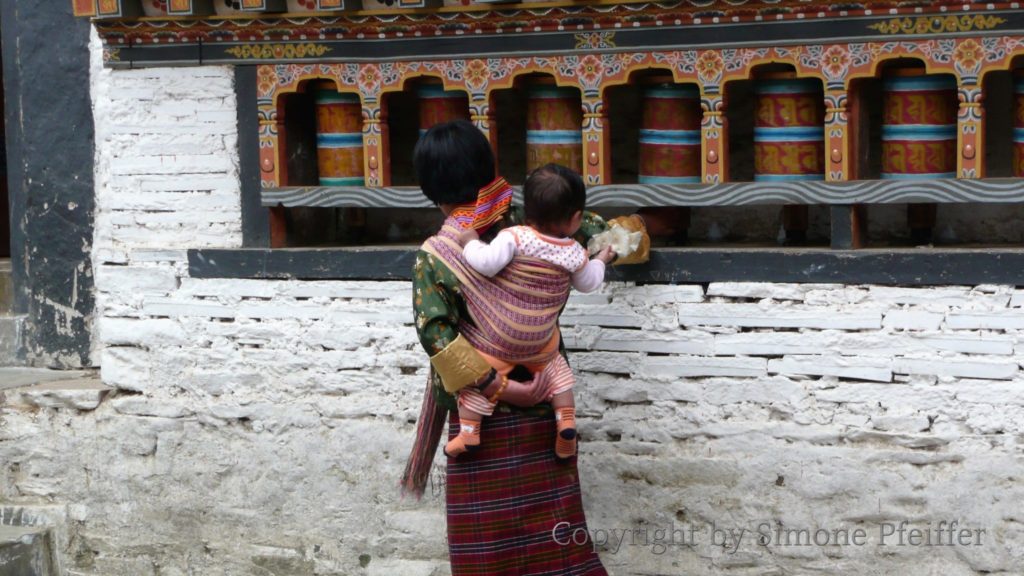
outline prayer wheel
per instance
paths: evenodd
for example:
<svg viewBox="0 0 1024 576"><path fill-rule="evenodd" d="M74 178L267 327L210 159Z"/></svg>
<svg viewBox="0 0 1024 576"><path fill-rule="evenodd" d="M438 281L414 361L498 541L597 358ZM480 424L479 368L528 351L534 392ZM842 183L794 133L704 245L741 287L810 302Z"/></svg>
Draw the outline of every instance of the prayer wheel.
<svg viewBox="0 0 1024 576"><path fill-rule="evenodd" d="M881 179L921 179L954 178L956 174L957 124L957 87L954 77L947 75L927 75L923 69L896 69L888 72L883 82L882 163ZM913 242L929 242L936 218L936 204L910 204L908 208L908 222Z"/></svg>
<svg viewBox="0 0 1024 576"><path fill-rule="evenodd" d="M1014 142L1013 153L1013 175L1017 177L1024 177L1024 70L1019 70L1015 72L1014 80L1015 92L1015 101L1013 141Z"/></svg>
<svg viewBox="0 0 1024 576"><path fill-rule="evenodd" d="M332 82L318 82L312 88L315 105L317 125L317 154L320 186L361 186L365 184L363 162L362 113L359 97L355 94L339 93Z"/></svg>
<svg viewBox="0 0 1024 576"><path fill-rule="evenodd" d="M554 85L553 81L545 82L534 81L527 89L527 130L526 134L527 172L549 163L561 164L578 172L582 172L582 113L580 97L578 90Z"/></svg>
<svg viewBox="0 0 1024 576"><path fill-rule="evenodd" d="M666 184L699 183L701 179L701 117L700 94L696 87L672 84L670 78L647 87L643 93L642 121L639 136L639 169L638 182L642 184Z"/></svg>
<svg viewBox="0 0 1024 576"><path fill-rule="evenodd" d="M754 160L754 180L764 182L785 182L815 180L824 180L825 163L824 150L824 105L822 84L818 80L796 78L793 72L764 74L758 78L755 87ZM783 224L787 241L801 241L805 239L808 225L808 206L786 206L783 210Z"/></svg>
<svg viewBox="0 0 1024 576"><path fill-rule="evenodd" d="M926 179L955 177L956 166L957 118L956 82L951 75L926 75L917 69L893 70L883 83L882 179Z"/></svg>
<svg viewBox="0 0 1024 576"><path fill-rule="evenodd" d="M701 183L701 126L702 114L699 91L696 87L674 84L672 76L656 76L649 79L643 91L641 126L639 133L639 167L638 182L642 184L670 184ZM660 207L649 209L644 216L650 234L659 236L668 244L682 244L686 242L690 220L690 209L686 207Z"/></svg>
<svg viewBox="0 0 1024 576"><path fill-rule="evenodd" d="M447 90L439 83L424 83L417 88L417 94L419 101L419 133L421 137L431 127L437 124L458 119L469 119L468 100L466 94L461 91Z"/></svg>

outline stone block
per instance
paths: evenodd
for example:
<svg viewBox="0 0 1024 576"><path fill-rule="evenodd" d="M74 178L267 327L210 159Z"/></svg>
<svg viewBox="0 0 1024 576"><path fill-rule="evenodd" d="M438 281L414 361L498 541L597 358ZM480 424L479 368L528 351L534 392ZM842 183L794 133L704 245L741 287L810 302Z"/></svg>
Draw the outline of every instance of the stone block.
<svg viewBox="0 0 1024 576"><path fill-rule="evenodd" d="M708 285L707 297L714 297L785 300L803 301L806 293L811 285L773 283L759 282L713 282Z"/></svg>
<svg viewBox="0 0 1024 576"><path fill-rule="evenodd" d="M745 377L760 377L766 375L766 360L761 358L681 356L665 356L647 357L640 364L638 374L647 377L703 377L722 376Z"/></svg>
<svg viewBox="0 0 1024 576"><path fill-rule="evenodd" d="M630 374L636 371L641 361L641 353L622 353L604 352L598 353L582 352L569 355L569 364L574 370L615 374Z"/></svg>
<svg viewBox="0 0 1024 576"><path fill-rule="evenodd" d="M798 355L793 355L778 359L773 359L768 361L767 369L769 373L796 375L832 376L840 378L881 382L890 382L892 378L891 361L885 358L867 357L861 357Z"/></svg>
<svg viewBox="0 0 1024 576"><path fill-rule="evenodd" d="M612 327L641 328L645 320L631 308L613 304L606 306L567 306L560 317L560 324L566 326L586 325Z"/></svg>
<svg viewBox="0 0 1024 576"><path fill-rule="evenodd" d="M996 406L1009 405L1024 406L1024 381L1020 380L1006 381L962 380L955 385L956 397L958 401L981 404L990 404Z"/></svg>
<svg viewBox="0 0 1024 576"><path fill-rule="evenodd" d="M1019 365L1015 362L1004 360L993 360L975 357L953 358L898 358L894 359L892 367L895 373L906 374L917 374L980 379L1007 380L1012 379L1019 373Z"/></svg>
<svg viewBox="0 0 1024 576"><path fill-rule="evenodd" d="M873 427L881 431L896 432L904 432L911 433L922 432L930 428L931 422L926 415L919 413L906 413L904 414L890 414L878 415L871 417L871 423Z"/></svg>
<svg viewBox="0 0 1024 576"><path fill-rule="evenodd" d="M851 430L845 435L850 442L869 442L895 445L907 448L920 449L936 449L947 445L955 439L954 437L931 434L912 434L892 432L885 432L870 430Z"/></svg>
<svg viewBox="0 0 1024 576"><path fill-rule="evenodd" d="M644 308L655 305L682 303L695 303L704 301L704 291L699 285L645 285L643 286L615 286L613 293L615 300L623 300L629 305Z"/></svg>
<svg viewBox="0 0 1024 576"><path fill-rule="evenodd" d="M188 263L187 250L165 249L140 249L138 250L132 250L129 257L132 263Z"/></svg>
<svg viewBox="0 0 1024 576"><path fill-rule="evenodd" d="M140 392L146 392L153 387L151 372L154 363L148 351L135 347L105 347L101 354L101 377L104 384L117 388Z"/></svg>
<svg viewBox="0 0 1024 576"><path fill-rule="evenodd" d="M1010 355L1014 353L1014 344L1011 337L999 336L980 333L934 333L932 334L910 334L911 345L904 348L905 352L917 350L907 350L907 348L919 348L912 344L918 344L936 350L970 354L991 355Z"/></svg>
<svg viewBox="0 0 1024 576"><path fill-rule="evenodd" d="M712 355L714 338L706 332L692 331L658 332L646 330L631 330L601 329L596 339L589 347L594 350L646 352L703 355Z"/></svg>
<svg viewBox="0 0 1024 576"><path fill-rule="evenodd" d="M239 314L236 307L222 304L216 301L210 301L187 299L172 297L147 296L143 299L142 312L150 316L185 317L189 316L219 318L234 318Z"/></svg>
<svg viewBox="0 0 1024 576"><path fill-rule="evenodd" d="M822 352L835 337L823 332L803 332L799 333L789 332L760 331L732 334L714 334L714 353L721 356L736 355L744 355L779 356L791 354L813 354Z"/></svg>
<svg viewBox="0 0 1024 576"><path fill-rule="evenodd" d="M812 391L812 395L819 401L846 404L860 404L905 410L931 411L952 406L955 402L955 395L953 391L934 386L923 385L887 384L864 382L840 382L834 387Z"/></svg>
<svg viewBox="0 0 1024 576"><path fill-rule="evenodd" d="M648 399L654 401L666 401L696 403L704 397L704 386L702 381L694 379L657 379L655 380L641 380L639 385L645 392Z"/></svg>
<svg viewBox="0 0 1024 576"><path fill-rule="evenodd" d="M419 560L411 560L391 559L385 558L375 560L371 557L366 566L366 572L367 576L390 576L396 574L401 574L404 576L436 576L436 562Z"/></svg>
<svg viewBox="0 0 1024 576"><path fill-rule="evenodd" d="M18 404L40 408L70 409L88 411L96 409L106 396L112 389L102 384L98 378L84 378L80 379L51 381L24 388L16 389L8 393L7 404Z"/></svg>
<svg viewBox="0 0 1024 576"><path fill-rule="evenodd" d="M756 304L679 304L678 311L680 324L687 327L704 326L716 326L798 328L836 329L856 330L881 328L882 312L872 311L840 311L827 308L818 308L791 306L763 307Z"/></svg>
<svg viewBox="0 0 1024 576"><path fill-rule="evenodd" d="M411 301L411 283L405 282L291 281L242 279L204 279L184 278L181 282L181 288L177 293L185 296L208 297L268 298L280 297L383 300L391 300L408 306Z"/></svg>
<svg viewBox="0 0 1024 576"><path fill-rule="evenodd" d="M704 386L703 401L716 405L737 404L747 402L766 405L781 404L787 404L794 405L806 398L808 394L801 384L780 376L771 376L762 378L748 379L711 378L703 382Z"/></svg>
<svg viewBox="0 0 1024 576"><path fill-rule="evenodd" d="M178 288L178 279L173 269L165 267L107 266L98 266L95 270L95 283L98 290L109 292L118 292L130 294L145 293L170 293Z"/></svg>
<svg viewBox="0 0 1024 576"><path fill-rule="evenodd" d="M902 309L898 310L892 310L885 312L883 319L883 327L898 330L908 330L919 331L938 330L944 318L944 314L916 309Z"/></svg>
<svg viewBox="0 0 1024 576"><path fill-rule="evenodd" d="M149 176L141 176L135 179L132 186L122 192L129 193L135 190L146 192L171 192L194 191L217 191L237 193L239 189L239 183L236 176L224 174L189 174L187 178L173 178ZM184 135L174 135L173 138L184 138ZM193 139L194 135L188 135L188 139Z"/></svg>
<svg viewBox="0 0 1024 576"><path fill-rule="evenodd" d="M946 321L947 328L956 330L971 330L982 329L1005 330L1019 330L1024 329L1024 313L1016 309L1010 309L1005 311L995 312L952 312L948 314Z"/></svg>
<svg viewBox="0 0 1024 576"><path fill-rule="evenodd" d="M828 306L857 304L864 308L870 303L868 300L868 292L864 288L848 286L838 286L830 289L812 289L807 291L804 298L804 303L813 306Z"/></svg>
<svg viewBox="0 0 1024 576"><path fill-rule="evenodd" d="M100 317L97 322L97 331L101 343L111 346L136 346L150 348L161 346L175 346L186 345L189 341L189 337L179 321L169 319L153 318L143 319Z"/></svg>
<svg viewBox="0 0 1024 576"><path fill-rule="evenodd" d="M194 415L194 410L189 405L187 400L181 400L165 398L148 398L131 395L133 396L116 396L110 400L111 406L119 413L134 416L142 416L173 419Z"/></svg>
<svg viewBox="0 0 1024 576"><path fill-rule="evenodd" d="M917 288L877 286L868 287L870 301L879 303L899 305L912 305L916 306L931 305L940 307L963 306L967 304L970 290L965 287L939 287Z"/></svg>
<svg viewBox="0 0 1024 576"><path fill-rule="evenodd" d="M597 292L584 294L579 292L572 291L568 299L568 305L575 306L600 306L609 304L612 300L611 294Z"/></svg>
<svg viewBox="0 0 1024 576"><path fill-rule="evenodd" d="M1024 290L1015 290L1012 294L1009 306L1014 307L1020 307L1024 306Z"/></svg>

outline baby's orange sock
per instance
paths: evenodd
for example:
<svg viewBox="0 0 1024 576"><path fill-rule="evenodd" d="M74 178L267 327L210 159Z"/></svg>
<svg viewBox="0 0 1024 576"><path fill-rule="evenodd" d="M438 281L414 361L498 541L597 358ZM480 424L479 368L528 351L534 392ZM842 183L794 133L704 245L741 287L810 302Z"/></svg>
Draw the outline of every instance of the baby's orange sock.
<svg viewBox="0 0 1024 576"><path fill-rule="evenodd" d="M557 431L555 450L556 456L563 459L571 457L576 454L577 443L576 436L575 407L563 407L555 410Z"/></svg>
<svg viewBox="0 0 1024 576"><path fill-rule="evenodd" d="M460 431L458 435L447 443L444 449L444 453L450 457L457 457L465 452L475 450L480 444L480 420L473 420L465 419L460 417Z"/></svg>

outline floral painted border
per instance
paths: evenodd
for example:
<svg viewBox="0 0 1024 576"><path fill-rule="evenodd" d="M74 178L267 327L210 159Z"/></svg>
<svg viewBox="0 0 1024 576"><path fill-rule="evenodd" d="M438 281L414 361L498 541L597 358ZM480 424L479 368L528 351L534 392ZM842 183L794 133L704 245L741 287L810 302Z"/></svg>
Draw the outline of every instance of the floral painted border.
<svg viewBox="0 0 1024 576"><path fill-rule="evenodd" d="M262 177L263 188L277 188L286 184L280 169L286 152L281 148L278 108L280 95L302 90L302 83L315 78L335 80L340 90L357 94L362 102L364 122L364 165L368 186L388 186L386 136L381 129L386 112L381 105L383 94L402 90L408 80L425 76L440 79L447 90L460 90L468 93L471 116L476 125L494 140L490 93L512 87L517 77L535 72L551 75L558 85L579 88L583 107L584 175L589 185L609 183L610 137L603 96L607 87L629 83L632 73L653 68L669 71L677 82L695 84L700 90L704 115L702 130L703 176L704 183L726 182L728 151L725 126L726 101L722 92L729 82L748 79L756 66L771 63L791 64L800 77L817 78L823 82L826 111L827 181L844 181L849 176L848 91L854 79L876 76L883 62L904 57L920 60L930 73L948 73L956 76L960 93L958 175L963 178L982 178L983 116L980 81L987 72L1009 69L1014 57L1024 55L1024 36L944 39L709 50L691 50L656 52L615 52L536 57L463 59L380 63L266 64L258 67L258 96Z"/></svg>

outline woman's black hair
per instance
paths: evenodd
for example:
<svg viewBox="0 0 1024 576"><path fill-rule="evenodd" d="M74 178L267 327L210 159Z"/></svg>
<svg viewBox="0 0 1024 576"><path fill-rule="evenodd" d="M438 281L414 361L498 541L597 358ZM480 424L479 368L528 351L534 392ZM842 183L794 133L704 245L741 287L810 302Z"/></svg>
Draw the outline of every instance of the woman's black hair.
<svg viewBox="0 0 1024 576"><path fill-rule="evenodd" d="M435 204L461 204L476 201L480 189L495 180L495 160L488 138L468 120L460 119L434 125L421 137L414 149L413 162L418 182L425 196Z"/></svg>
<svg viewBox="0 0 1024 576"><path fill-rule="evenodd" d="M564 166L551 163L536 169L528 177L523 187L525 219L528 223L541 227L559 224L570 220L575 213L584 209L586 198L585 186L579 174Z"/></svg>

